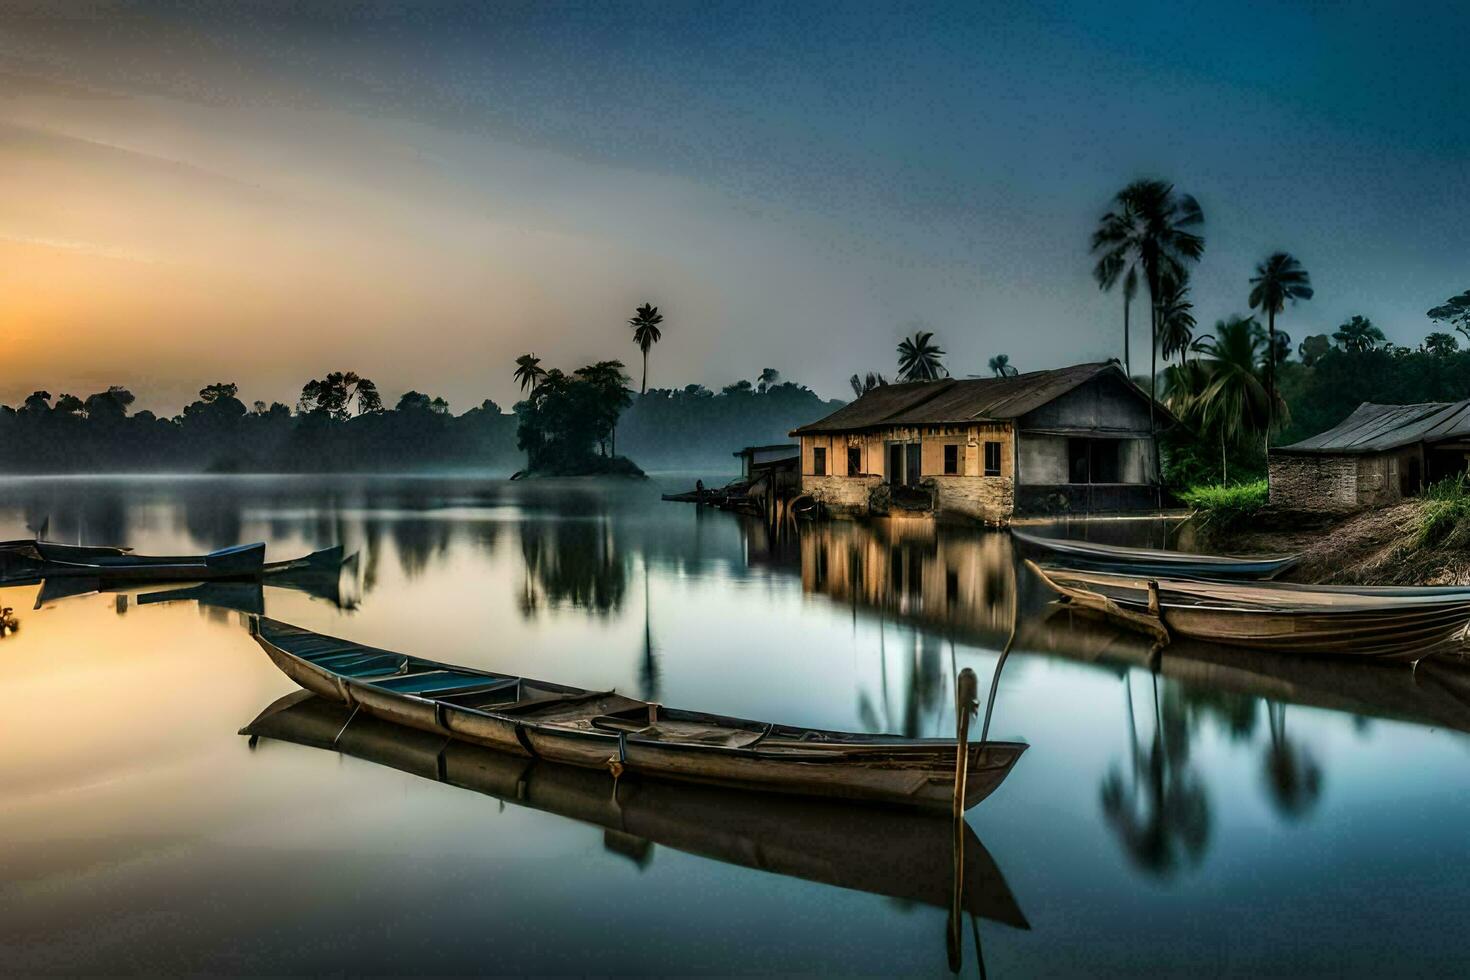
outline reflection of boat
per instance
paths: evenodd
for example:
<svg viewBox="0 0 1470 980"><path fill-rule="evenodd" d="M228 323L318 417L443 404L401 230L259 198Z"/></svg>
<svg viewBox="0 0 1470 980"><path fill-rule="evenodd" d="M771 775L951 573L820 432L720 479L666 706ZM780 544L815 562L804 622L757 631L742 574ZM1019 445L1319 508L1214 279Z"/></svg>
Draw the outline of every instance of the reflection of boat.
<svg viewBox="0 0 1470 980"><path fill-rule="evenodd" d="M774 792L861 799L940 808L952 805L957 743L946 739L919 739L804 729L671 708L607 691L595 691L443 664L314 633L272 619L253 619L251 632L281 670L306 689L391 721L494 748L570 764ZM999 785L1026 747L1022 743L994 742L969 746L966 807L976 805Z"/></svg>
<svg viewBox="0 0 1470 980"><path fill-rule="evenodd" d="M1048 619L1023 625L1016 646L1045 655L1078 659L1122 672L1128 668L1155 669L1162 676L1192 687L1351 714L1386 718L1470 733L1470 661L1457 657L1429 657L1415 665L1368 658L1353 661L1302 656L1182 639L1157 652L1146 637L1070 610L1066 605L1053 608Z"/></svg>
<svg viewBox="0 0 1470 980"><path fill-rule="evenodd" d="M751 795L719 787L614 779L603 773L495 751L368 718L351 722L348 707L299 691L270 705L241 734L337 750L347 755L603 828L608 849L644 856L652 843L742 867L948 908L954 879L950 819L881 807L855 807L842 802ZM1019 928L1029 927L994 860L965 824L964 910Z"/></svg>
<svg viewBox="0 0 1470 980"><path fill-rule="evenodd" d="M267 565L263 575L254 579L205 581L192 586L138 595L135 602L140 605L186 600L196 601L200 604L258 615L264 615L264 599L262 585L304 593L313 598L325 600L340 609L354 607L356 599L344 597L342 589L342 569L355 561L356 555L344 561L342 557L342 547L337 546L294 561Z"/></svg>
<svg viewBox="0 0 1470 980"><path fill-rule="evenodd" d="M1300 561L1301 555L1275 557L1241 558L1206 555L1164 550L1116 546L1038 536L1011 529L1011 536L1027 549L1045 555L1048 560L1074 568L1177 578L1201 578L1236 581L1272 579Z"/></svg>
<svg viewBox="0 0 1470 980"><path fill-rule="evenodd" d="M1168 641L1173 633L1226 644L1293 653L1324 653L1417 660L1430 653L1464 643L1470 620L1470 589L1447 587L1377 587L1315 586L1278 583L1216 583L1177 579L1149 579L1112 573L1041 567L1029 559L1026 564L1049 586L1078 607L1095 611Z"/></svg>

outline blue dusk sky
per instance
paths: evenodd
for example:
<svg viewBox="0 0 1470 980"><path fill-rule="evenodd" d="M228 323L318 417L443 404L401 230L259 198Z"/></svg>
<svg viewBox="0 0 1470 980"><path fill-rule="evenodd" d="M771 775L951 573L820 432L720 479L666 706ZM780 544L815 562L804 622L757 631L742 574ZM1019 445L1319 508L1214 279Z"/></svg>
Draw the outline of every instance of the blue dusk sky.
<svg viewBox="0 0 1470 980"><path fill-rule="evenodd" d="M1245 307L1252 266L1272 250L1290 250L1308 267L1318 294L1279 321L1296 341L1362 313L1397 343L1416 344L1432 327L1424 310L1470 287L1470 12L1459 4L990 4L76 3L0 2L0 336L8 353L0 400L13 403L35 387L83 394L116 382L134 388L142 406L171 412L207 381L238 380L243 398L293 401L304 379L341 368L372 376L390 398L409 387L444 395L459 412L487 397L511 405L513 357L529 350L564 368L607 357L637 360L625 319L645 299L666 313L664 338L652 354L650 385L723 384L770 366L828 396L844 395L850 373L894 369L894 344L913 329L934 330L954 374L982 373L997 352L1025 371L1121 354L1121 302L1092 283L1086 239L1112 193L1136 176L1164 176L1202 203L1207 244L1192 293L1202 330ZM1147 349L1142 330L1134 336L1135 370Z"/></svg>

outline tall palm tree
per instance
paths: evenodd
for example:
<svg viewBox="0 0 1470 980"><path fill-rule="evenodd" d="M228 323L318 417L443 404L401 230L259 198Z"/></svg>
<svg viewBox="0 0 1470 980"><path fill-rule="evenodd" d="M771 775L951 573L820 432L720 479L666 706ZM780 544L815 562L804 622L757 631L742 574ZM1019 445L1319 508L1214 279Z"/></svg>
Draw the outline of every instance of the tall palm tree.
<svg viewBox="0 0 1470 980"><path fill-rule="evenodd" d="M1177 353L1182 360L1191 343L1196 322L1193 312L1193 303L1188 299L1189 287L1187 281L1170 279L1166 281L1158 306L1158 338L1160 350L1166 361Z"/></svg>
<svg viewBox="0 0 1470 980"><path fill-rule="evenodd" d="M663 322L663 318L656 307L646 303L636 308L634 316L627 321L633 329L635 342L639 347L643 356L643 375L639 394L646 393L647 368L648 356L651 347L661 339L659 324Z"/></svg>
<svg viewBox="0 0 1470 980"><path fill-rule="evenodd" d="M1285 252L1275 252L1257 266L1255 276L1250 279L1251 287L1249 302L1251 308L1263 310L1267 316L1268 350L1274 351L1276 347L1275 317L1284 309L1286 301L1309 300L1313 295L1309 274L1297 259ZM1270 406L1275 404L1275 363L1272 357L1268 361L1266 381Z"/></svg>
<svg viewBox="0 0 1470 980"><path fill-rule="evenodd" d="M1010 365L1008 355L1002 353L994 356L989 359L988 366L996 377L1011 377L1018 375L1018 370L1014 367Z"/></svg>
<svg viewBox="0 0 1470 980"><path fill-rule="evenodd" d="M1116 286L1120 286L1123 297L1123 363L1125 372L1131 374L1130 345L1130 309L1138 288L1138 271L1136 259L1126 250L1119 250L1116 244L1128 240L1135 220L1130 202L1119 195L1113 209L1104 214L1092 236L1091 252L1102 253L1093 269L1093 277L1103 291L1110 291Z"/></svg>
<svg viewBox="0 0 1470 980"><path fill-rule="evenodd" d="M522 355L516 359L516 369L513 374L513 379L518 382L522 391L529 389L534 392L536 388L547 376L548 371L541 366L541 359L531 353Z"/></svg>
<svg viewBox="0 0 1470 980"><path fill-rule="evenodd" d="M1156 480L1160 471L1156 412L1159 342L1159 304L1167 282L1184 282L1188 264L1197 261L1203 253L1204 238L1194 230L1205 221L1202 210L1193 195L1177 192L1171 182L1155 179L1135 180L1115 195L1112 220L1106 218L1093 237L1093 251L1100 254L1098 270L1124 275L1135 266L1150 296L1150 420ZM1162 507L1162 479L1158 481L1158 503Z"/></svg>
<svg viewBox="0 0 1470 980"><path fill-rule="evenodd" d="M1193 195L1177 192L1171 182L1155 179L1135 180L1115 195L1113 207L1093 235L1092 251L1100 255L1094 274L1101 283L1136 269L1150 296L1151 394L1157 396L1157 356L1159 352L1159 304L1170 282L1185 282L1188 264L1197 261L1203 253L1204 238L1193 230L1204 223L1203 212Z"/></svg>
<svg viewBox="0 0 1470 980"><path fill-rule="evenodd" d="M931 342L934 333L927 331L918 331L910 338L904 339L897 347L900 378L905 381L934 380L949 374L940 361L946 352Z"/></svg>

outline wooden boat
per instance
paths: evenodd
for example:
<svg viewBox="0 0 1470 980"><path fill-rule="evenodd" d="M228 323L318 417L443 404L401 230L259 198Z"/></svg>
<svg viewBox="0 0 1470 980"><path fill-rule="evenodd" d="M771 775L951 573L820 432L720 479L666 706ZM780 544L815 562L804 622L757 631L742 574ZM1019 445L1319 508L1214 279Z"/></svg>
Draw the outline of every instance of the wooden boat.
<svg viewBox="0 0 1470 980"><path fill-rule="evenodd" d="M953 882L953 822L948 817L888 807L853 806L845 802L749 793L720 787L611 777L607 772L527 758L362 716L354 720L348 706L302 691L285 696L267 708L240 732L253 740L271 739L324 749L495 798L509 804L563 816L602 829L605 848L642 864L658 845L723 863L944 908L951 906ZM1021 929L1030 928L999 868L966 822L961 904L965 911Z"/></svg>
<svg viewBox="0 0 1470 980"><path fill-rule="evenodd" d="M1029 559L1026 564L1051 588L1073 604L1151 634L1164 644L1175 634L1231 645L1283 652L1418 660L1429 654L1464 646L1470 625L1470 588L1317 586L1280 583L1216 583L1185 579L1148 578L1104 572L1041 566Z"/></svg>
<svg viewBox="0 0 1470 980"><path fill-rule="evenodd" d="M18 539L0 543L0 553L18 555L37 560L87 561L99 558L111 558L128 554L131 549L123 547L93 546L55 542L38 539Z"/></svg>
<svg viewBox="0 0 1470 980"><path fill-rule="evenodd" d="M318 634L262 616L251 620L252 634L278 667L304 688L386 720L495 749L571 765L754 790L853 799L941 809L951 807L956 763L956 741L805 729L672 708L607 691L591 691L549 682L453 666ZM1024 750L1023 743L993 742L968 746L966 808L977 804L999 785Z"/></svg>
<svg viewBox="0 0 1470 980"><path fill-rule="evenodd" d="M1050 562L1072 568L1177 578L1197 578L1226 581L1259 581L1272 579L1300 562L1301 555L1245 558L1195 554L1174 551L1116 546L1038 536L1012 529L1011 536L1026 549Z"/></svg>
<svg viewBox="0 0 1470 980"><path fill-rule="evenodd" d="M77 577L110 581L127 580L154 581L177 580L191 581L259 574L264 570L265 543L259 542L217 550L202 556L148 556L129 554L96 557L83 562L64 561L47 558L42 573L46 578Z"/></svg>

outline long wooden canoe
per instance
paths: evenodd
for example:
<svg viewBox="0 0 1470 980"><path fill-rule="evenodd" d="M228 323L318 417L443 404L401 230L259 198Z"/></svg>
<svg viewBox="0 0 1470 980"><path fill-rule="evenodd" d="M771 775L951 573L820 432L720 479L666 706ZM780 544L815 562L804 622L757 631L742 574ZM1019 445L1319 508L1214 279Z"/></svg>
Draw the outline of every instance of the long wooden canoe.
<svg viewBox="0 0 1470 980"><path fill-rule="evenodd" d="M1260 581L1273 579L1301 561L1301 555L1270 557L1231 557L1108 545L1039 536L1012 529L1010 534L1024 549L1041 556L1047 561L1072 568L1175 578L1197 578L1226 581Z"/></svg>
<svg viewBox="0 0 1470 980"><path fill-rule="evenodd" d="M605 848L642 863L657 845L733 865L944 908L951 906L953 881L953 823L948 817L887 807L854 806L841 801L751 794L725 788L655 780L613 779L608 773L514 755L367 717L352 718L351 708L301 690L277 700L240 732L253 740L271 739L328 750L491 797L507 803L566 817L602 829ZM1021 929L1030 927L995 861L966 823L962 899L963 910Z"/></svg>
<svg viewBox="0 0 1470 980"><path fill-rule="evenodd" d="M262 616L251 620L252 634L277 666L303 688L385 720L499 750L572 765L753 790L872 801L938 809L952 806L957 742L807 729L671 708L608 691L591 691L560 684L454 666L326 636ZM977 804L999 785L1026 747L1023 743L991 742L968 746L966 808Z"/></svg>
<svg viewBox="0 0 1470 980"><path fill-rule="evenodd" d="M1227 644L1284 652L1418 660L1431 653L1464 647L1470 627L1470 588L1317 586L1281 583L1214 583L1184 579L1148 578L1094 571L1041 566L1028 559L1027 564L1045 583L1076 606L1098 612L1119 622L1156 635L1164 643L1175 634Z"/></svg>
<svg viewBox="0 0 1470 980"><path fill-rule="evenodd" d="M199 556L150 556L131 554L95 557L84 561L67 561L49 557L46 545L40 548L45 563L41 573L48 578L72 577L93 578L107 581L128 580L157 581L177 580L192 581L260 574L264 568L265 543L260 542L221 549Z"/></svg>

